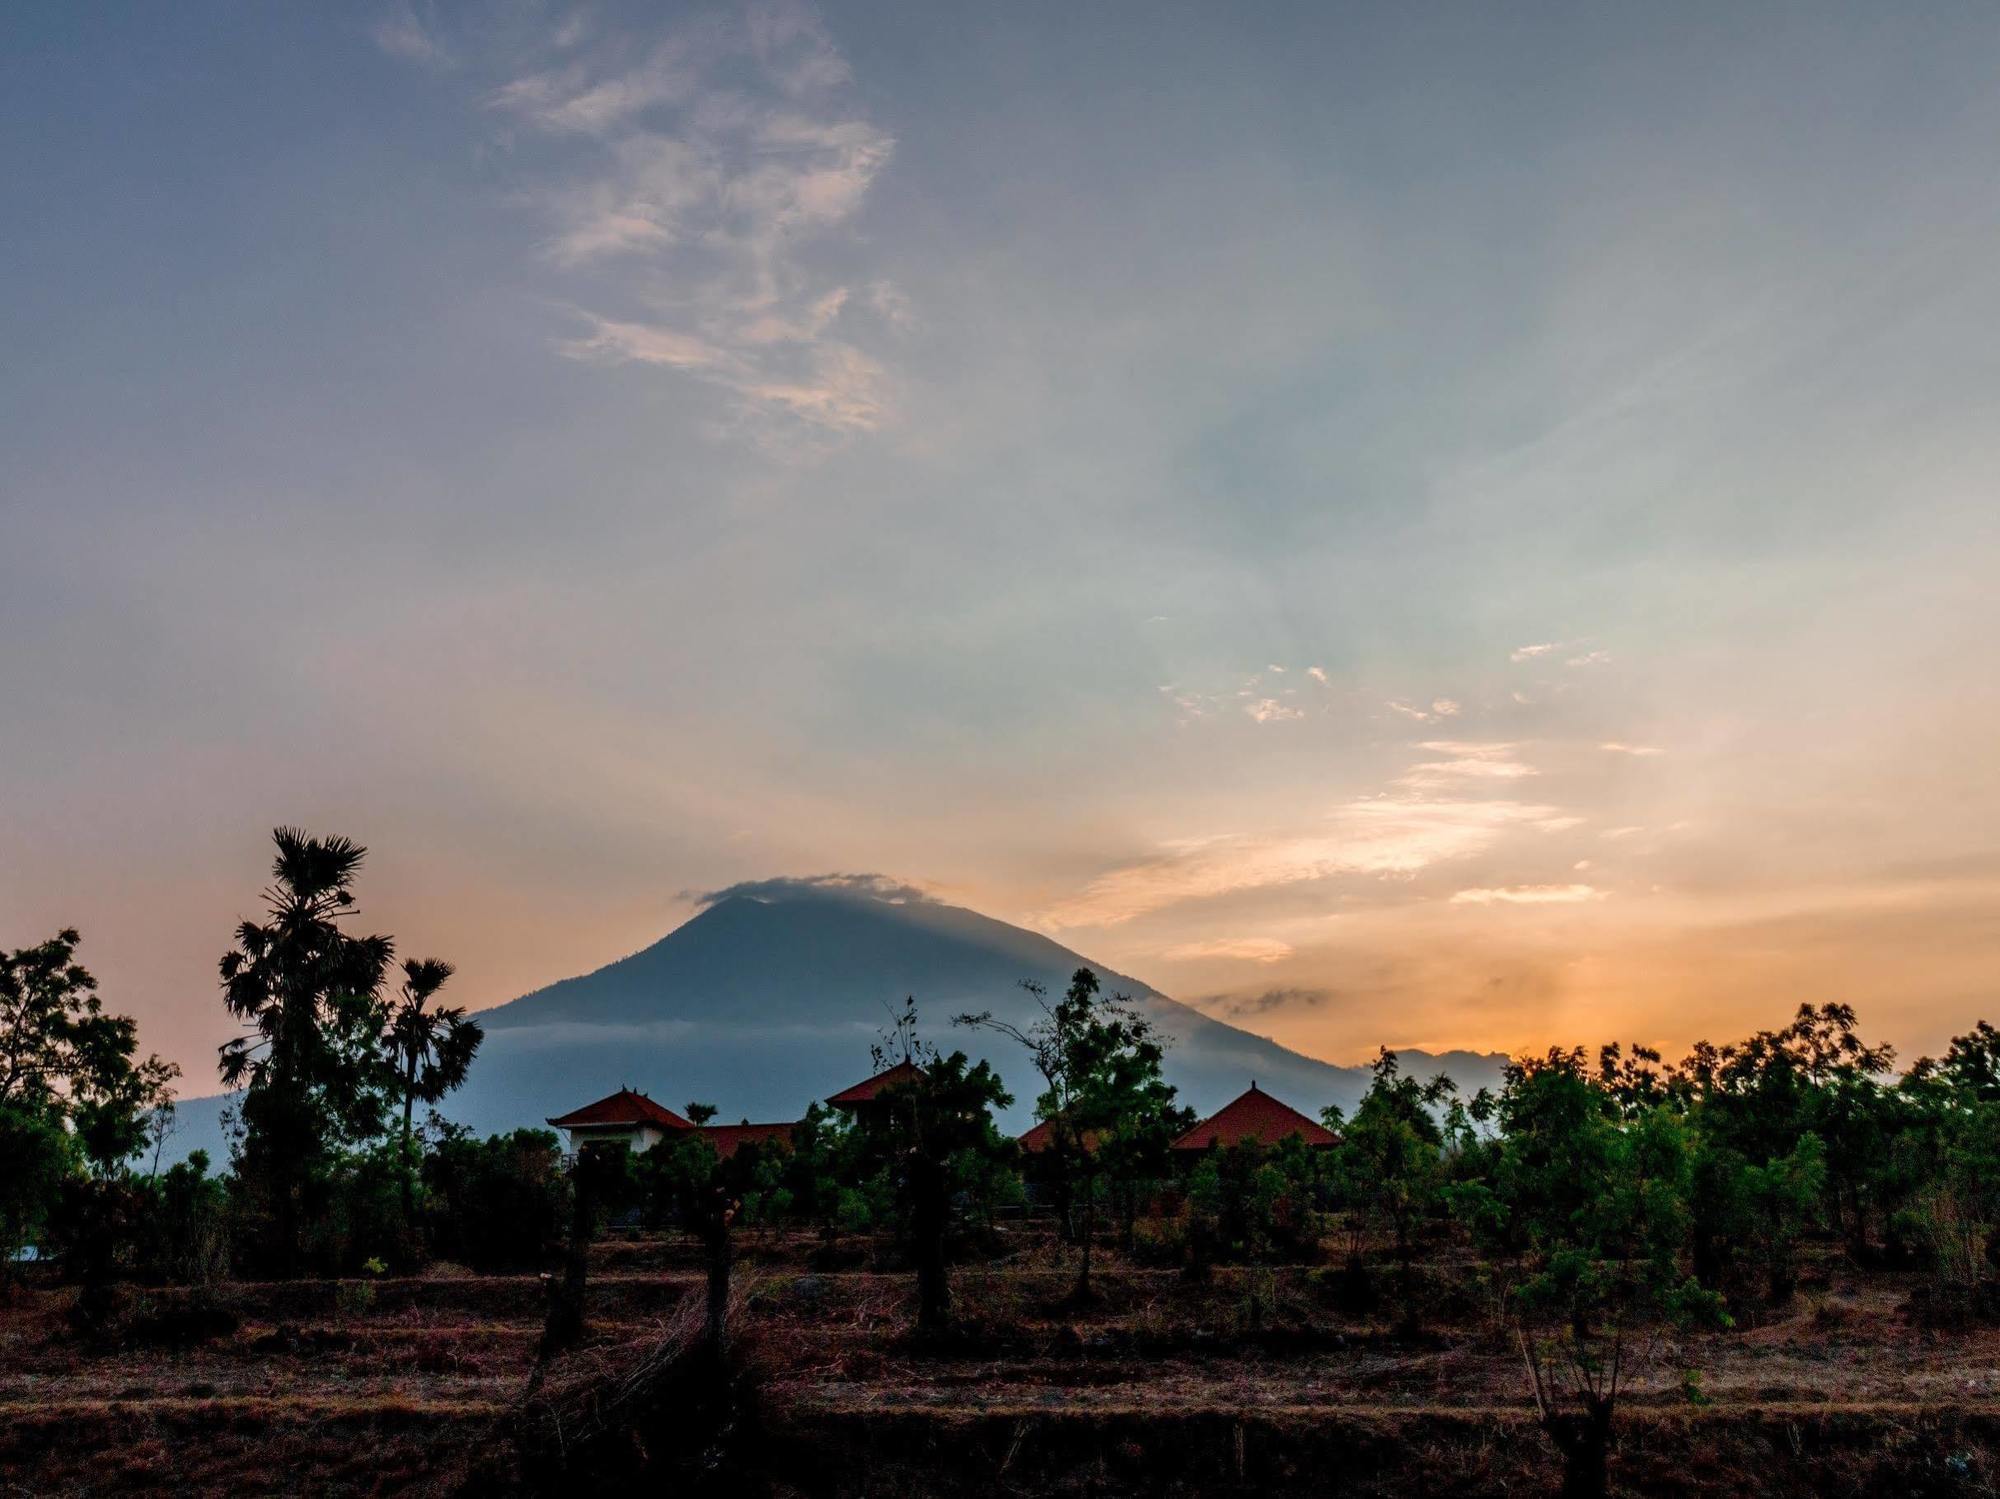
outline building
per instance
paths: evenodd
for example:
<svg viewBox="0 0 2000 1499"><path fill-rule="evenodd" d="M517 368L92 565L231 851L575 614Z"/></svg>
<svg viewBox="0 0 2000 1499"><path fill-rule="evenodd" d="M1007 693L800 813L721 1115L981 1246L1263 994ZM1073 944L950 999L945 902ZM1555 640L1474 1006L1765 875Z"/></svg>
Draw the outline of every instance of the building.
<svg viewBox="0 0 2000 1499"><path fill-rule="evenodd" d="M828 1097L825 1101L828 1107L841 1110L859 1122L880 1115L884 1106L883 1095L896 1087L910 1085L924 1076L922 1069L907 1058L881 1072Z"/></svg>
<svg viewBox="0 0 2000 1499"><path fill-rule="evenodd" d="M747 1144L772 1145L789 1151L792 1147L793 1123L753 1123L746 1120L736 1124L712 1124L701 1127L701 1133L712 1145L718 1158L726 1160Z"/></svg>
<svg viewBox="0 0 2000 1499"><path fill-rule="evenodd" d="M680 1114L661 1105L642 1092L621 1088L618 1092L545 1122L567 1134L572 1154L586 1148L614 1147L641 1154L672 1138L684 1138L696 1130L713 1145L718 1157L726 1160L747 1144L768 1144L790 1149L795 1122L716 1124L697 1126ZM923 1075L913 1063L905 1061L827 1098L827 1104L863 1119L878 1106L879 1094Z"/></svg>
<svg viewBox="0 0 2000 1499"><path fill-rule="evenodd" d="M696 1128L691 1122L674 1111L627 1087L599 1100L545 1122L567 1133L572 1153L591 1147L622 1147L636 1154L646 1152L668 1137Z"/></svg>
<svg viewBox="0 0 2000 1499"><path fill-rule="evenodd" d="M1016 1145L1026 1155L1037 1155L1052 1148L1056 1144L1053 1120L1042 1120L1016 1138ZM1086 1142L1085 1149L1091 1146Z"/></svg>
<svg viewBox="0 0 2000 1499"><path fill-rule="evenodd" d="M1260 1089L1254 1080L1249 1089L1213 1115L1192 1127L1171 1144L1175 1152L1193 1154L1217 1147L1227 1148L1249 1139L1270 1148L1295 1135L1311 1148L1329 1148L1339 1144L1339 1137L1315 1121Z"/></svg>
<svg viewBox="0 0 2000 1499"><path fill-rule="evenodd" d="M1026 1155L1039 1155L1055 1147L1057 1141L1054 1121L1044 1119L1016 1138L1016 1146ZM1096 1130L1085 1130L1077 1142L1085 1154L1095 1154L1101 1138L1101 1132Z"/></svg>

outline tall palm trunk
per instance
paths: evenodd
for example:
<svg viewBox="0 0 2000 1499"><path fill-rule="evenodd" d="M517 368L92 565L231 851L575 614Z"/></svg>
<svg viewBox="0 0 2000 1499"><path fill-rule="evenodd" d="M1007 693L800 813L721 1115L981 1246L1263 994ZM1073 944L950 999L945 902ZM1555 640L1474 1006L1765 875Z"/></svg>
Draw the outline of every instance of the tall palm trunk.
<svg viewBox="0 0 2000 1499"><path fill-rule="evenodd" d="M1078 1279L1073 1292L1074 1299L1080 1303L1091 1301L1094 1294L1091 1282L1092 1251L1095 1234L1096 1206L1095 1180L1093 1173L1083 1176L1080 1205L1079 1228L1080 1253Z"/></svg>
<svg viewBox="0 0 2000 1499"><path fill-rule="evenodd" d="M1608 1464L1614 1403L1609 1396L1588 1396L1580 1413L1551 1413L1542 1424L1563 1457L1564 1469L1560 1493L1563 1499L1604 1499L1608 1492Z"/></svg>
<svg viewBox="0 0 2000 1499"><path fill-rule="evenodd" d="M550 1299L536 1364L530 1383L530 1393L538 1389L550 1359L581 1341L585 1328L585 1303L590 1243L594 1229L596 1164L587 1150L578 1153L572 1171L572 1215L562 1275L550 1281Z"/></svg>
<svg viewBox="0 0 2000 1499"><path fill-rule="evenodd" d="M731 1214L727 1205L723 1205L705 1226L706 1252L706 1342L718 1356L725 1350L727 1330L726 1322L733 1254Z"/></svg>
<svg viewBox="0 0 2000 1499"><path fill-rule="evenodd" d="M943 1331L950 1318L950 1295L945 1258L945 1238L948 1214L948 1191L944 1166L921 1153L911 1160L913 1237L919 1293L918 1330L929 1334Z"/></svg>
<svg viewBox="0 0 2000 1499"><path fill-rule="evenodd" d="M404 1080L401 1143L401 1186L403 1214L406 1231L414 1233L414 1186L415 1168L412 1156L414 1091L416 1071L416 1063L412 1058L406 1069Z"/></svg>

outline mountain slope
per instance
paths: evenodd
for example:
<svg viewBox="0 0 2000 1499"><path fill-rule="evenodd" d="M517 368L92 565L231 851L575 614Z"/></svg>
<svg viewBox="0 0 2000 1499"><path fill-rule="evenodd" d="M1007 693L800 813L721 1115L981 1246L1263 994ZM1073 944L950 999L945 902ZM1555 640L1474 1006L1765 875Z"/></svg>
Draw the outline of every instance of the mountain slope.
<svg viewBox="0 0 2000 1499"><path fill-rule="evenodd" d="M796 1119L809 1104L869 1074L869 1047L906 995L916 999L926 1040L990 1058L1016 1097L1006 1124L1025 1129L1039 1084L1020 1049L1000 1037L951 1025L957 1013L983 1010L1025 1026L1037 1012L1023 979L1060 993L1078 967L1093 967L1107 990L1133 995L1171 1040L1165 1069L1188 1105L1209 1113L1255 1081L1312 1115L1329 1102L1350 1109L1368 1083L1365 1068L1332 1066L1205 1016L1040 935L960 908L920 899L888 899L864 890L776 880L718 901L653 945L586 975L567 979L479 1015L488 1036L465 1088L449 1100L449 1116L483 1133L534 1123L630 1084L677 1108L690 1100L715 1103L724 1119ZM198 1100L185 1104L176 1148L209 1147L215 1102ZM1501 1060L1455 1053L1449 1069L1468 1090L1493 1081ZM1413 1054L1406 1066L1427 1074L1436 1064Z"/></svg>

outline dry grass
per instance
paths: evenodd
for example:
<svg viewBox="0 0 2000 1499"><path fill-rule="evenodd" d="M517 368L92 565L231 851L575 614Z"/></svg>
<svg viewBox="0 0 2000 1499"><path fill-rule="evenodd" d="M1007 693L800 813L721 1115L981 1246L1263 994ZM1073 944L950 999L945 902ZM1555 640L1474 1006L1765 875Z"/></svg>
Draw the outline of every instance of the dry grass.
<svg viewBox="0 0 2000 1499"><path fill-rule="evenodd" d="M1024 1237L1004 1261L954 1276L962 1334L938 1345L913 1338L909 1277L865 1270L815 1273L784 1243L739 1279L733 1323L748 1331L761 1426L751 1452L715 1446L721 1467L753 1460L773 1493L993 1492L1198 1493L1254 1486L1267 1493L1538 1492L1551 1473L1510 1340L1441 1274L1435 1305L1455 1309L1415 1340L1398 1337L1387 1319L1341 1315L1308 1265L1259 1271L1222 1268L1204 1285L1106 1257L1099 1302L1081 1314L1067 1303L1070 1263L1054 1245ZM221 1296L242 1320L233 1332L188 1349L83 1350L62 1329L68 1291L34 1288L0 1311L0 1494L501 1492L551 1481L579 1450L626 1472L711 1439L661 1419L702 1392L686 1382L701 1279L678 1263L684 1244L632 1242L606 1251L591 1284L592 1341L558 1365L521 1419L543 1304L536 1278L447 1274L378 1283L367 1307L343 1315L334 1283L225 1286ZM2000 1328L1933 1328L1905 1314L1914 1281L1826 1262L1814 1291L1727 1334L1681 1340L1636 1381L1622 1418L1619 1480L1633 1492L1994 1494L2000 1444ZM1699 1371L1700 1404L1690 1399L1685 1371Z"/></svg>

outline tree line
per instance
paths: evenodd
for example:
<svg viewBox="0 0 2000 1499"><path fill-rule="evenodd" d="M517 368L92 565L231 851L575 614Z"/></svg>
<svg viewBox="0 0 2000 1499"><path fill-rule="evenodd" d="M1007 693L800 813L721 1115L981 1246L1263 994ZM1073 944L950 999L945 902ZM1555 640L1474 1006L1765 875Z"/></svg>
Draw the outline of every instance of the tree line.
<svg viewBox="0 0 2000 1499"><path fill-rule="evenodd" d="M79 1321L102 1319L110 1287L124 1279L204 1283L224 1276L381 1273L444 1258L479 1269L532 1269L560 1262L545 1351L581 1335L588 1242L613 1217L687 1230L705 1247L712 1340L722 1343L734 1246L746 1230L809 1229L819 1264L899 1263L914 1276L917 1332L940 1336L952 1326L951 1264L993 1251L998 1217L1033 1200L1048 1210L1074 1255L1073 1301L1091 1301L1094 1257L1109 1247L1199 1280L1226 1263L1319 1263L1314 1282L1345 1312L1389 1316L1407 1333L1453 1302L1438 1289L1462 1264L1518 1338L1533 1399L1580 1492L1597 1491L1620 1393L1668 1335L1727 1326L1792 1299L1807 1250L1920 1273L1917 1312L1941 1324L2000 1313L2000 1032L1984 1021L1899 1073L1892 1050L1865 1042L1847 1005L1803 1006L1789 1024L1669 1062L1647 1047L1556 1048L1509 1064L1500 1087L1463 1098L1448 1078L1412 1079L1385 1049L1353 1114L1324 1110L1336 1146L1239 1144L1176 1169L1169 1146L1193 1121L1162 1072L1165 1042L1140 1008L1081 970L1060 997L1029 984L1038 1015L1027 1025L966 1013L953 1023L1018 1048L1036 1079L1041 1149L1024 1153L993 1119L1014 1101L991 1064L922 1041L914 999L894 1019L874 1052L878 1067L911 1061L910 1080L851 1118L815 1105L782 1146L749 1143L724 1158L700 1129L637 1157L589 1152L571 1170L553 1133L527 1129L477 1140L435 1111L474 1065L482 1033L462 1009L438 1003L452 966L434 958L398 961L392 938L350 933L362 847L280 828L263 919L241 923L219 967L223 1003L244 1029L220 1050L221 1080L240 1089L226 1173L201 1156L158 1170L177 1069L139 1051L134 1022L106 1011L71 929L0 960L0 1251L41 1245L81 1287Z"/></svg>

